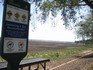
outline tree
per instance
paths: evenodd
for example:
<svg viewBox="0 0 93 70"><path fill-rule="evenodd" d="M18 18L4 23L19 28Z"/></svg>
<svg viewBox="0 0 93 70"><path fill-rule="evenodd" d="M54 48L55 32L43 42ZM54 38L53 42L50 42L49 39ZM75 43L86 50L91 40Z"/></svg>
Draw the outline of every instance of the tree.
<svg viewBox="0 0 93 70"><path fill-rule="evenodd" d="M86 4L87 5L91 8L93 9L93 0L83 0Z"/></svg>
<svg viewBox="0 0 93 70"><path fill-rule="evenodd" d="M93 15L91 14L89 14L87 18L85 20L81 21L80 22L76 24L76 36L77 34L78 38L81 38L82 36L82 40L85 40L83 41L87 40L91 40L92 42L93 38Z"/></svg>
<svg viewBox="0 0 93 70"><path fill-rule="evenodd" d="M82 5L83 6L87 7L85 6L88 5L92 8L93 8L92 4L92 0L46 0L40 5L40 9L42 12L42 16L45 21L46 19L50 13L51 11L52 16L56 17L57 13L60 12L61 12L61 14L62 18L65 23L63 24L68 25L69 25L69 22L75 22L77 19L77 17L75 16L78 10L82 9ZM84 15L80 15L80 18L84 17L82 16Z"/></svg>
<svg viewBox="0 0 93 70"><path fill-rule="evenodd" d="M78 10L82 9L82 6L85 6L86 8L86 5L91 6L89 7L93 9L93 0L25 0L23 1L27 1L32 4L33 3L35 2L36 6L36 13L41 12L41 19L39 20L44 20L45 22L50 13L53 17L56 17L59 12L61 13L59 14L63 17L61 19L63 20L65 25L71 24L68 22L75 22L77 19L77 17L75 16ZM80 18L81 18L84 16L80 14ZM0 0L2 1L4 0Z"/></svg>

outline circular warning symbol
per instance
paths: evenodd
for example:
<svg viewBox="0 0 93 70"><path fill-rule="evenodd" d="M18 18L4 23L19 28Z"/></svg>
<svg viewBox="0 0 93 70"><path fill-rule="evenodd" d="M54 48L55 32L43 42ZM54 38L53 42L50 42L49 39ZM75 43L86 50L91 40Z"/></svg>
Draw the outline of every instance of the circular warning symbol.
<svg viewBox="0 0 93 70"><path fill-rule="evenodd" d="M8 41L7 43L7 47L10 49L13 48L14 44L12 41Z"/></svg>
<svg viewBox="0 0 93 70"><path fill-rule="evenodd" d="M23 48L24 46L24 42L20 41L18 44L19 49L20 48Z"/></svg>

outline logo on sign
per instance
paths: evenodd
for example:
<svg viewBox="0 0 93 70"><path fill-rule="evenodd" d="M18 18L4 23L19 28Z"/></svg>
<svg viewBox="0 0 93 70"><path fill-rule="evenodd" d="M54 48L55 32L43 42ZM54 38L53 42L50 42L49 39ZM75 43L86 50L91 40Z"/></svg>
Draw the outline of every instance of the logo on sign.
<svg viewBox="0 0 93 70"><path fill-rule="evenodd" d="M11 16L14 14L10 11L12 10L7 11L8 20L9 19L11 19Z"/></svg>
<svg viewBox="0 0 93 70"><path fill-rule="evenodd" d="M14 45L14 44L12 41L8 41L7 43L7 47L8 49L12 49Z"/></svg>
<svg viewBox="0 0 93 70"><path fill-rule="evenodd" d="M24 42L20 41L18 44L19 49L20 48L23 48L24 46Z"/></svg>

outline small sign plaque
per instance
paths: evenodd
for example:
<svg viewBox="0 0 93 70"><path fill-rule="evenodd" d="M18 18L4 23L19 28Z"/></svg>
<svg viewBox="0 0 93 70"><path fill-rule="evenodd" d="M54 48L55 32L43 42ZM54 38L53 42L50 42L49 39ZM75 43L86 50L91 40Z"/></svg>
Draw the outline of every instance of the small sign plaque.
<svg viewBox="0 0 93 70"><path fill-rule="evenodd" d="M11 5L7 5L6 17L6 21L15 22L15 23L28 24L28 10L25 10Z"/></svg>
<svg viewBox="0 0 93 70"><path fill-rule="evenodd" d="M4 53L20 53L18 52L22 53L20 52L26 52L26 39L18 38L4 38Z"/></svg>

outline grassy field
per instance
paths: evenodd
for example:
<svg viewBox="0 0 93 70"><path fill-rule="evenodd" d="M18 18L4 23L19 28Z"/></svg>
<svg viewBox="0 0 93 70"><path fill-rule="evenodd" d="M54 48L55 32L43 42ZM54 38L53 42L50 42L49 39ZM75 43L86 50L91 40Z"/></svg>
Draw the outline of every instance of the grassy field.
<svg viewBox="0 0 93 70"><path fill-rule="evenodd" d="M83 51L89 50L93 50L93 47L89 46L90 47L70 47L62 49L56 50L51 50L37 51L29 52L26 57L27 58L32 58L39 57L48 58L52 60L57 60L68 57L69 56L76 54L78 54Z"/></svg>
<svg viewBox="0 0 93 70"><path fill-rule="evenodd" d="M49 58L51 60L58 60L63 59L69 56L71 56L75 54L78 54L83 51L89 50L93 50L93 47L91 46L87 46L89 47L68 47L63 49L51 50L37 51L35 51L29 52L25 58L33 58L38 57ZM0 56L0 62L4 61Z"/></svg>

